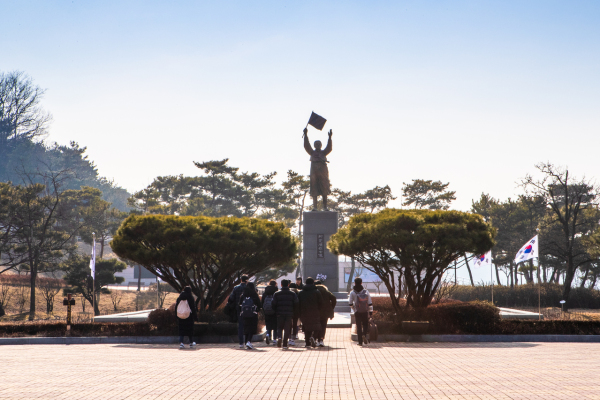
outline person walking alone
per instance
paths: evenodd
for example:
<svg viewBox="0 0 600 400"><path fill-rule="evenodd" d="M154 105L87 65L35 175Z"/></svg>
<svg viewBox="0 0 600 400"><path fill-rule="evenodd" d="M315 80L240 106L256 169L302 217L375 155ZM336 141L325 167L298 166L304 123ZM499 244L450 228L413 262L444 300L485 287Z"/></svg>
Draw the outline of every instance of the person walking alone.
<svg viewBox="0 0 600 400"><path fill-rule="evenodd" d="M268 285L265 289L262 298L262 307L264 315L265 320L266 332L265 341L268 346L270 343L271 339L275 342L279 336L278 335L277 322L278 318L272 306L273 296L278 290L277 286L277 282L275 280L271 280Z"/></svg>
<svg viewBox="0 0 600 400"><path fill-rule="evenodd" d="M323 306L320 312L320 319L321 327L320 334L318 340L318 347L324 347L324 342L323 342L326 332L328 320L334 318L334 311L337 301L337 300L334 294L330 292L326 286L322 284L319 280L315 282L316 287L322 295L323 301Z"/></svg>
<svg viewBox="0 0 600 400"><path fill-rule="evenodd" d="M294 313L298 308L299 302L297 295L289 288L290 281L284 279L281 283L282 287L281 290L277 291L274 295L272 304L277 316L277 333L278 337L277 342L277 346L280 347L283 345L283 350L288 350L288 345L293 346L296 344L292 337L290 340L291 329Z"/></svg>
<svg viewBox="0 0 600 400"><path fill-rule="evenodd" d="M373 310L372 302L370 294L362 285L362 279L358 277L354 281L355 284L349 296L349 304L354 312L357 330L358 342L358 346L363 346L363 342L367 345L369 342L366 337L368 332L369 318L372 314Z"/></svg>
<svg viewBox="0 0 600 400"><path fill-rule="evenodd" d="M184 336L188 336L190 344L190 348L193 348L196 344L193 340L194 323L197 319L196 304L190 286L186 286L177 299L175 309L177 314L180 349L184 349Z"/></svg>
<svg viewBox="0 0 600 400"><path fill-rule="evenodd" d="M240 314L241 310L239 304L241 295L246 287L249 279L247 275L242 275L241 279L241 283L234 288L228 299L228 305L231 310L233 310L233 318L232 322L238 322L238 330L239 348L242 349L244 348L244 331L243 318L240 318Z"/></svg>
<svg viewBox="0 0 600 400"><path fill-rule="evenodd" d="M316 347L316 339L320 337L321 324L320 322L321 310L324 302L321 294L314 284L314 279L310 277L306 279L306 284L300 292L298 296L299 298L300 316L302 323L303 330L305 335L306 347Z"/></svg>
<svg viewBox="0 0 600 400"><path fill-rule="evenodd" d="M250 350L254 348L251 343L252 337L257 332L258 320L258 313L261 308L261 301L253 283L249 282L246 286L240 297L239 305L240 307L240 316L243 321L243 326L245 338L245 348Z"/></svg>

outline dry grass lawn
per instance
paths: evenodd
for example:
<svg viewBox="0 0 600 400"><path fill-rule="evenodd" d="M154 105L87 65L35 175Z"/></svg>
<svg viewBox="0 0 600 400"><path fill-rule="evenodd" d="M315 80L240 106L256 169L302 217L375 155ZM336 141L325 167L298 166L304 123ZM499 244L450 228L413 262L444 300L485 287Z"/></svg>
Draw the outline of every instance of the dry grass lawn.
<svg viewBox="0 0 600 400"><path fill-rule="evenodd" d="M99 307L101 314L108 314L157 308L157 291L149 290L138 292L134 290L113 290L112 294L102 294L100 298ZM10 321L27 320L29 313L29 288L9 287L9 300L5 308L6 316L2 317L0 321ZM36 320L44 320L65 319L67 313L66 306L63 306L63 295L62 290L55 296L53 304L53 311L48 314L45 300L40 289L36 289ZM91 317L93 310L91 304L79 295L74 296L76 303L72 311L74 322L85 320ZM167 307L174 303L178 295L177 293L168 293L164 301L163 307Z"/></svg>

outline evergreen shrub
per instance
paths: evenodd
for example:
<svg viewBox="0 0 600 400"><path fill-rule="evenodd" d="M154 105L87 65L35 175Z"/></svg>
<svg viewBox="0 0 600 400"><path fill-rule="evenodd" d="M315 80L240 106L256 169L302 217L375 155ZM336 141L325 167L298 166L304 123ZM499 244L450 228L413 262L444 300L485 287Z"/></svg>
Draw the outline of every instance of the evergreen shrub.
<svg viewBox="0 0 600 400"><path fill-rule="evenodd" d="M373 297L374 316L381 333L403 333L401 321L430 321L430 328L428 333L435 334L453 334L457 333L482 334L492 332L495 326L500 323L499 309L489 303L477 301L470 302L450 301L441 302L424 308L409 308L404 307L400 313L395 312L390 299L386 297Z"/></svg>
<svg viewBox="0 0 600 400"><path fill-rule="evenodd" d="M175 310L165 309L159 309L161 308L153 310L148 317L148 323L160 331L169 331L174 332L177 327L177 319Z"/></svg>

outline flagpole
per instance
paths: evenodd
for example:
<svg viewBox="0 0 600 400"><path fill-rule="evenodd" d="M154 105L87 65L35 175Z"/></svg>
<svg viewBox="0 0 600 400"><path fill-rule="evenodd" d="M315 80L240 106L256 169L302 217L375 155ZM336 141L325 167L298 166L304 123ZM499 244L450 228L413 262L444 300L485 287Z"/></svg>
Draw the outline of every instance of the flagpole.
<svg viewBox="0 0 600 400"><path fill-rule="evenodd" d="M306 125L305 128L306 130L310 122L310 117L309 120ZM303 134L302 138L303 136L303 139L306 134ZM314 114L314 111L312 111L311 115L311 117L313 112Z"/></svg>
<svg viewBox="0 0 600 400"><path fill-rule="evenodd" d="M92 258L92 262L94 263L93 276L92 275L93 281L93 303L92 301L93 308L92 312L95 316L95 304L96 300L95 295L95 232L92 233L93 239ZM92 317L92 322L94 322L94 317Z"/></svg>
<svg viewBox="0 0 600 400"><path fill-rule="evenodd" d="M537 227L536 231L538 250L537 258L538 262L538 314L538 320L541 320L541 289L540 272L539 243L539 235L540 229L538 228Z"/></svg>
<svg viewBox="0 0 600 400"><path fill-rule="evenodd" d="M540 267L539 256L537 257L538 261L538 316L539 318L537 319L541 320L541 283L539 279L539 269Z"/></svg>
<svg viewBox="0 0 600 400"><path fill-rule="evenodd" d="M491 251L490 254L490 264L491 268L490 272L491 280L491 294L492 306L494 303L494 290L493 292L494 287L493 270L493 263L491 255Z"/></svg>
<svg viewBox="0 0 600 400"><path fill-rule="evenodd" d="M305 127L306 130L308 126L310 121L308 122L307 123ZM303 139L305 135L306 135L304 132L302 137Z"/></svg>

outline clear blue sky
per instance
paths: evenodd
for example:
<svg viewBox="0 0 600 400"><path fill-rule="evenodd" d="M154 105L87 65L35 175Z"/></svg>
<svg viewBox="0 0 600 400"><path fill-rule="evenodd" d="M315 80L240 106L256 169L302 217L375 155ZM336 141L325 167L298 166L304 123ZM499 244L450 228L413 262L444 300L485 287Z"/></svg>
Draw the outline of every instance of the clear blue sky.
<svg viewBox="0 0 600 400"><path fill-rule="evenodd" d="M332 185L356 192L387 183L398 196L403 183L415 178L448 180L457 194L456 209L466 209L483 191L504 199L518 192L516 182L542 160L568 166L577 176L600 177L599 149L600 105L600 1L420 1L304 2L68 1L1 1L0 8L2 23L0 71L23 70L48 91L43 106L55 116L48 140L66 143L72 139L87 147L101 173L132 191L145 187L156 175L197 174L192 162L230 157L231 164L247 171L278 172L281 178L289 168L308 174L309 160L302 147L301 133L312 109L328 119L326 127L334 129L334 150L329 158ZM310 140L326 138L325 132L309 131Z"/></svg>

